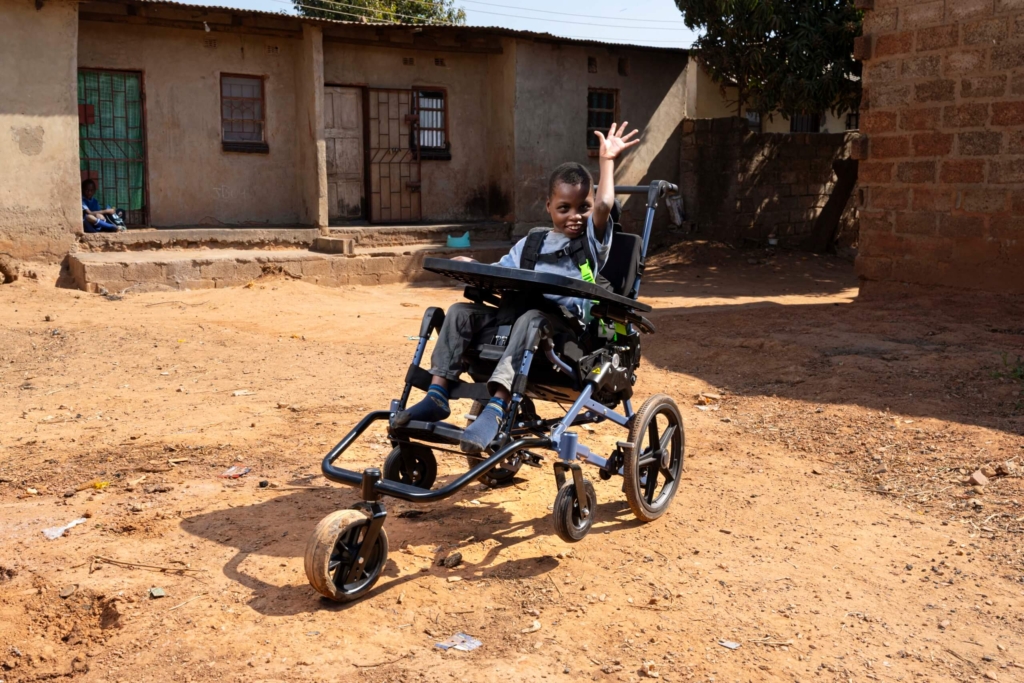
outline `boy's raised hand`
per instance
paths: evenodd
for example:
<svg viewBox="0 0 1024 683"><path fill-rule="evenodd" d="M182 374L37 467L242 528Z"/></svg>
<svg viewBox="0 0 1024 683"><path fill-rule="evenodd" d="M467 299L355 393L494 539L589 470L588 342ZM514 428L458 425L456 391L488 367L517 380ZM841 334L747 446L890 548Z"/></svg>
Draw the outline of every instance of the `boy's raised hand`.
<svg viewBox="0 0 1024 683"><path fill-rule="evenodd" d="M628 125L628 121L623 121L620 127L613 122L606 136L599 131L594 131L599 140L599 158L614 160L625 150L639 143L639 139L630 140L633 136L638 134L638 130L635 129L625 135L621 135Z"/></svg>

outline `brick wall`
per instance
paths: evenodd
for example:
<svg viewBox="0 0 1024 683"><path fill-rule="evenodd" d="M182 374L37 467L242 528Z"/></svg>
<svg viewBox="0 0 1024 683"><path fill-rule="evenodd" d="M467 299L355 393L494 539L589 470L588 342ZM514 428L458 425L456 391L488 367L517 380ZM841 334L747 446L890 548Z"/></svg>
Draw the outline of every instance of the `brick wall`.
<svg viewBox="0 0 1024 683"><path fill-rule="evenodd" d="M865 10L864 37L858 39L854 54L864 62L864 96L859 123L867 141L854 147L860 159L858 198L862 205L857 270L862 279L1024 293L1024 0L855 0Z"/></svg>
<svg viewBox="0 0 1024 683"><path fill-rule="evenodd" d="M680 185L690 230L698 237L749 245L765 243L769 235L775 234L783 246L814 248L815 235L836 233L837 221L844 219L842 242L848 244L856 239L850 235L856 224L851 218L852 211L844 211L852 189L852 182L846 187L846 196L834 198L840 205L823 212L837 184L832 164L849 156L849 136L845 134L787 134L750 132L746 120L738 118L684 120L682 133ZM830 222L822 225L823 216Z"/></svg>

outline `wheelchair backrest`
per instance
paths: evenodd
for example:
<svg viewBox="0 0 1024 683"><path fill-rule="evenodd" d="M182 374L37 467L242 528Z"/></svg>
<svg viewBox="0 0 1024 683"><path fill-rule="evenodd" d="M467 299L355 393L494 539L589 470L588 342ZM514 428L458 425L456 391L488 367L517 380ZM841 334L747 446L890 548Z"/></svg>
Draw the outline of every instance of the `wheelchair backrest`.
<svg viewBox="0 0 1024 683"><path fill-rule="evenodd" d="M615 225L615 230L607 260L600 272L603 277L607 279L612 286L615 293L626 297L635 298L634 285L637 273L642 257L642 240L641 236L621 231L621 226Z"/></svg>

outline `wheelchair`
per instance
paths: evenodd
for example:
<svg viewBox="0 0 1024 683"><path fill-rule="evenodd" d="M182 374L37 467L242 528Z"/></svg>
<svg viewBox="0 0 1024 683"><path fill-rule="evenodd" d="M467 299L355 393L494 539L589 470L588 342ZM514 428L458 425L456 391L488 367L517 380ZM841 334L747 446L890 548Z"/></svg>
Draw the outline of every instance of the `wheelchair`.
<svg viewBox="0 0 1024 683"><path fill-rule="evenodd" d="M468 455L458 451L462 428L447 422L415 422L395 427L390 418L406 407L412 387L427 391L432 376L419 365L430 335L444 324L444 310L433 306L424 313L413 358L400 398L392 401L388 410L371 411L323 458L322 473L329 481L360 488L360 501L351 509L335 511L319 522L307 543L304 562L307 579L318 593L339 603L357 600L373 588L388 561L388 539L383 527L387 514L383 499L385 495L418 504L446 499L476 480L491 488L511 481L523 465L541 467L546 459L538 451L551 451L557 490L552 510L554 530L566 543L582 540L594 524L597 502L594 486L584 475L582 465L593 466L604 481L620 475L628 504L637 519L649 523L664 514L675 495L684 464L685 436L681 413L671 396L656 393L635 410L631 400L641 357L641 335L655 332L653 324L641 315L652 309L637 299L658 200L679 190L667 181L654 181L648 186L618 186L615 194L647 194L647 206L642 236L622 232L613 213L611 229L615 230L608 259L600 274L610 283L612 291L578 279L533 271L433 258L424 259L424 269L466 283L465 296L473 302L497 306L512 300L538 300L544 293L592 300L591 321L578 335L553 334L545 318L530 321L528 345L513 381L510 405L498 436L483 453ZM500 327L467 353L468 373L475 381L449 383L450 399L474 399L474 414L489 398L486 381L505 348L509 331ZM358 473L333 464L374 422L388 421L387 437L393 449L380 467L369 467ZM629 432L606 457L581 444L576 427L609 421ZM456 452L468 458L468 471L441 486L433 488L438 471L434 450ZM534 400L571 404L562 418L541 418L535 410Z"/></svg>

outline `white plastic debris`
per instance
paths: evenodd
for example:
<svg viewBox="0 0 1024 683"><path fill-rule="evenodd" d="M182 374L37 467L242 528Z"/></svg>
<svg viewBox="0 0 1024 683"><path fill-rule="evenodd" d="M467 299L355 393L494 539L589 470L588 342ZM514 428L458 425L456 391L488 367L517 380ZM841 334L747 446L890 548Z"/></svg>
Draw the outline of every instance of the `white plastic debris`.
<svg viewBox="0 0 1024 683"><path fill-rule="evenodd" d="M86 518L78 518L63 526L44 529L43 534L50 540L55 540L63 536L66 531L87 521Z"/></svg>
<svg viewBox="0 0 1024 683"><path fill-rule="evenodd" d="M435 647L445 651L452 649L468 652L476 649L483 645L481 641L463 633L458 633L443 642L436 643Z"/></svg>

